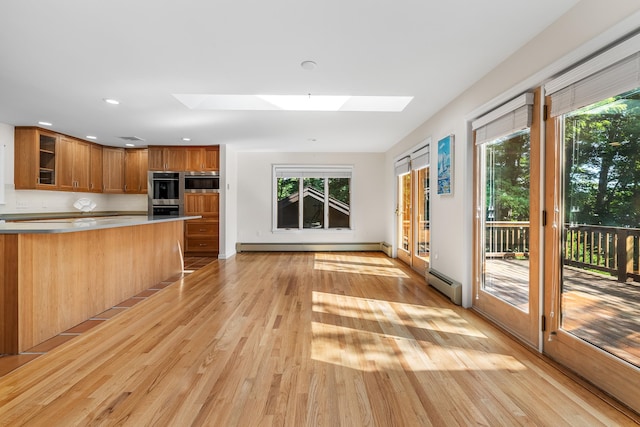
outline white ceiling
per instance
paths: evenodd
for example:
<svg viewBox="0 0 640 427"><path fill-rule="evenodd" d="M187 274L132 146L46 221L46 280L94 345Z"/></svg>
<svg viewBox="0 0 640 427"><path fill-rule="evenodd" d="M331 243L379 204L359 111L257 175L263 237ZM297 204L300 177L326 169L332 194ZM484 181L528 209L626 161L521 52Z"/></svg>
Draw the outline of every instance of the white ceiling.
<svg viewBox="0 0 640 427"><path fill-rule="evenodd" d="M3 0L0 6L0 122L12 125L37 125L37 121L50 121L53 130L82 138L95 134L101 144L123 146L120 136L138 136L151 145L183 144L182 137L190 137L193 145L231 144L239 150L361 152L384 152L567 11L578 0L317 0L56 0ZM415 96L403 112L198 111L188 109L171 94L306 95ZM304 59L317 62L317 69L308 72L299 66ZM122 101L118 107L104 103L104 97Z"/></svg>

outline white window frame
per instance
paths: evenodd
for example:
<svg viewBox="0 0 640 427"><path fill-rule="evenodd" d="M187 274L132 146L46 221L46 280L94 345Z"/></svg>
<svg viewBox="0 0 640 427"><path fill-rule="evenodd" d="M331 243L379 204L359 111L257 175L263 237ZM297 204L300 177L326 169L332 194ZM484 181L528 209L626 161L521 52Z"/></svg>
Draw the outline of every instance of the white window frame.
<svg viewBox="0 0 640 427"><path fill-rule="evenodd" d="M353 165L272 165L272 232L276 233L287 232L321 233L332 232L349 232L353 231L353 201L354 169ZM304 228L303 213L303 198L300 198L299 209L299 219L297 228L278 228L278 201L277 197L278 179L284 177L299 178L299 194L303 194L303 182L304 178L324 178L325 191L324 214L324 228ZM349 226L340 228L329 228L329 205L328 201L329 193L329 178L350 178L349 193Z"/></svg>

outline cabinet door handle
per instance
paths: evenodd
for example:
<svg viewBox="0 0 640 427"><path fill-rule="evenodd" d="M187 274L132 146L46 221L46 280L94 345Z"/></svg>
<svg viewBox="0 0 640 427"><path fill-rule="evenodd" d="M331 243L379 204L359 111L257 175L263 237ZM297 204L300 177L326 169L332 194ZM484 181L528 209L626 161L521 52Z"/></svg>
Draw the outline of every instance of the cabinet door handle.
<svg viewBox="0 0 640 427"><path fill-rule="evenodd" d="M199 245L200 247L207 246L207 244L205 243L200 243Z"/></svg>
<svg viewBox="0 0 640 427"><path fill-rule="evenodd" d="M201 229L198 231L203 232L207 231L205 230L207 229Z"/></svg>

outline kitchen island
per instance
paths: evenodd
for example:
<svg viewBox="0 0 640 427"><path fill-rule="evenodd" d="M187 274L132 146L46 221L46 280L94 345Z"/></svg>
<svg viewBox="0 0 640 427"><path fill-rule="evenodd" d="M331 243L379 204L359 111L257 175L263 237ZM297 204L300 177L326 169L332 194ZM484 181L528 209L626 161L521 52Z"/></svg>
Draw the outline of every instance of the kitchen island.
<svg viewBox="0 0 640 427"><path fill-rule="evenodd" d="M0 227L0 354L18 354L96 315L166 279L182 272L182 256L184 240L184 221L198 217L176 217L153 219L142 216L111 216L94 218L54 219L4 223Z"/></svg>

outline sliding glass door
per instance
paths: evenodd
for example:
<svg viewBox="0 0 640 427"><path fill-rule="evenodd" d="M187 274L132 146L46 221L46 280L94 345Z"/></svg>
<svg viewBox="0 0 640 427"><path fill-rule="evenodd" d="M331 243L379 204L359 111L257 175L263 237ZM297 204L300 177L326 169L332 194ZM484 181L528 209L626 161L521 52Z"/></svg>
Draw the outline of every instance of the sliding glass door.
<svg viewBox="0 0 640 427"><path fill-rule="evenodd" d="M539 336L539 236L540 212L536 197L539 193L540 161L538 94L525 94L517 99L503 111L491 112L486 120L480 119L473 124L476 131L475 166L475 190L476 218L474 226L475 237L474 294L473 307L530 345L537 347Z"/></svg>
<svg viewBox="0 0 640 427"><path fill-rule="evenodd" d="M552 144L547 156L547 206L553 207L552 224L546 231L550 249L546 255L546 315L548 325L544 351L638 410L640 404L640 87L630 91L605 98L583 107L578 103L554 112L552 104L563 101L553 96L548 100L554 116L547 124L547 137Z"/></svg>
<svg viewBox="0 0 640 427"><path fill-rule="evenodd" d="M430 154L430 146L428 143L411 154L411 155L399 160L395 165L397 180L397 234L398 238L397 245L398 258L420 273L425 274L429 266L430 242L429 195L430 189L429 170Z"/></svg>

